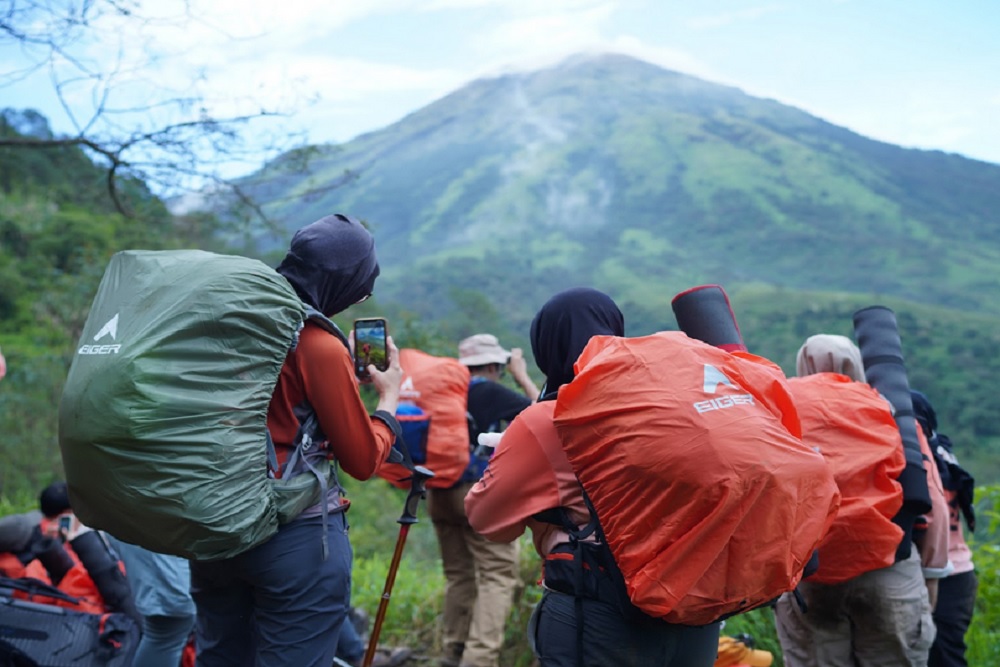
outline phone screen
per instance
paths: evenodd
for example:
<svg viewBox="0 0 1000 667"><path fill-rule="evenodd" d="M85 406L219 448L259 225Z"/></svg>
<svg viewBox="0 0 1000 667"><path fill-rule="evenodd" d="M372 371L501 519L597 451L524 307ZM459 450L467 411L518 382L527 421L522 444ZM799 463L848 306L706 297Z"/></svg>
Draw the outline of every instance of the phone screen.
<svg viewBox="0 0 1000 667"><path fill-rule="evenodd" d="M359 319L354 321L354 363L356 375L360 378L368 378L367 366L372 364L381 371L387 370L388 365L387 327L385 318L373 318L369 319Z"/></svg>
<svg viewBox="0 0 1000 667"><path fill-rule="evenodd" d="M60 531L65 535L70 531L72 524L72 518L68 515L64 515L59 517L58 522L58 526Z"/></svg>

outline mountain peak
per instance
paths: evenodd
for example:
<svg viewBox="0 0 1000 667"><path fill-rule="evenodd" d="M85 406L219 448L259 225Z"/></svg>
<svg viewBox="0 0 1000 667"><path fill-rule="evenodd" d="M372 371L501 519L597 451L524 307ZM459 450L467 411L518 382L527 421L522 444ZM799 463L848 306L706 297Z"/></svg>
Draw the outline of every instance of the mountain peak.
<svg viewBox="0 0 1000 667"><path fill-rule="evenodd" d="M370 221L377 234L380 260L384 258L389 293L395 276L401 290L426 294L431 305L456 286L482 282L504 292L509 275L531 276L506 305L512 309L542 302L556 286L592 284L658 311L670 308L662 296L700 282L759 282L805 289L864 291L940 303L968 302L970 293L1000 304L1000 280L981 281L1000 251L995 211L1000 209L1000 168L952 156L906 149L871 140L780 103L663 68L622 53L577 53L545 68L476 80L390 126L327 152L319 179L335 182L348 170L359 175L347 186L331 189L310 202L295 196L296 180L286 175L274 214L299 224L340 209ZM895 269L887 271L883 247L912 248L918 238L920 252L894 254ZM981 244L994 242L997 251L981 252Z"/></svg>

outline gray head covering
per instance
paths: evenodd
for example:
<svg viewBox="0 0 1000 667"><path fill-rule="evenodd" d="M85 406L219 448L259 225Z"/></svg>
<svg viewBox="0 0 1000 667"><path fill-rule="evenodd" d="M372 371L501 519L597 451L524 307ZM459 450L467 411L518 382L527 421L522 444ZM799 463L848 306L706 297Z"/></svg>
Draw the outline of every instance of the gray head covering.
<svg viewBox="0 0 1000 667"><path fill-rule="evenodd" d="M796 362L796 372L799 377L824 372L841 373L861 383L866 381L863 363L859 348L852 340L844 336L827 334L818 334L808 338L798 351Z"/></svg>
<svg viewBox="0 0 1000 667"><path fill-rule="evenodd" d="M30 542L34 528L39 525L42 515L37 511L32 511L27 513L12 515L0 518L0 552L10 552L17 553L24 550Z"/></svg>

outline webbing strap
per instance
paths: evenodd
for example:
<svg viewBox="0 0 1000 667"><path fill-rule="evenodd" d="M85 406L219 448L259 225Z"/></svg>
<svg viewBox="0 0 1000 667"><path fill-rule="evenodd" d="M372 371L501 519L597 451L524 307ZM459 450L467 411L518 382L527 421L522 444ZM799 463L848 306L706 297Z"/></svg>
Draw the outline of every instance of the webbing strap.
<svg viewBox="0 0 1000 667"><path fill-rule="evenodd" d="M269 429L265 429L266 448L268 467L268 476L273 479L277 473L279 465L276 449L272 438Z"/></svg>
<svg viewBox="0 0 1000 667"><path fill-rule="evenodd" d="M307 471L315 476L319 484L320 490L320 506L322 521L322 552L324 562L328 557L328 518L329 514L328 503L328 495L329 489L326 476L320 472L310 459L310 455L319 450L312 450L314 442L313 436L317 427L318 419L315 412L311 410L308 416L301 424L297 438L297 445L288 458L282 471L282 477L295 472L299 467L300 461Z"/></svg>
<svg viewBox="0 0 1000 667"><path fill-rule="evenodd" d="M326 477L320 473L318 469L310 462L308 457L303 454L303 461L311 473L317 478L320 488L322 527L322 560L325 562L328 558L329 553L328 540L328 518L329 514L328 503L328 487Z"/></svg>
<svg viewBox="0 0 1000 667"><path fill-rule="evenodd" d="M570 538L570 544L573 551L574 593L575 618L576 622L576 643L577 663L578 667L583 667L584 663L584 594L585 590L584 573L584 558L582 541L596 533L599 540L603 541L603 535L598 522L596 513L590 500L584 490L583 496L590 515L587 525L582 528L577 527L571 519L565 508L561 507L558 510L563 526Z"/></svg>

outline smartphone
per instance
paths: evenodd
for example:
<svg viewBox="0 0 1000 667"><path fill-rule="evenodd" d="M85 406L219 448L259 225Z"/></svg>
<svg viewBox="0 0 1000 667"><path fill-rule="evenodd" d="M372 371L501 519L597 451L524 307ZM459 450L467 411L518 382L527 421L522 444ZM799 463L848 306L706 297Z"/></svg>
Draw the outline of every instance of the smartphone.
<svg viewBox="0 0 1000 667"><path fill-rule="evenodd" d="M64 536L68 534L72 526L72 517L69 515L63 515L58 518L58 526L60 533Z"/></svg>
<svg viewBox="0 0 1000 667"><path fill-rule="evenodd" d="M368 366L373 364L379 371L385 371L388 367L387 321L383 318L367 318L354 320L354 364L356 376L362 379L369 379Z"/></svg>

